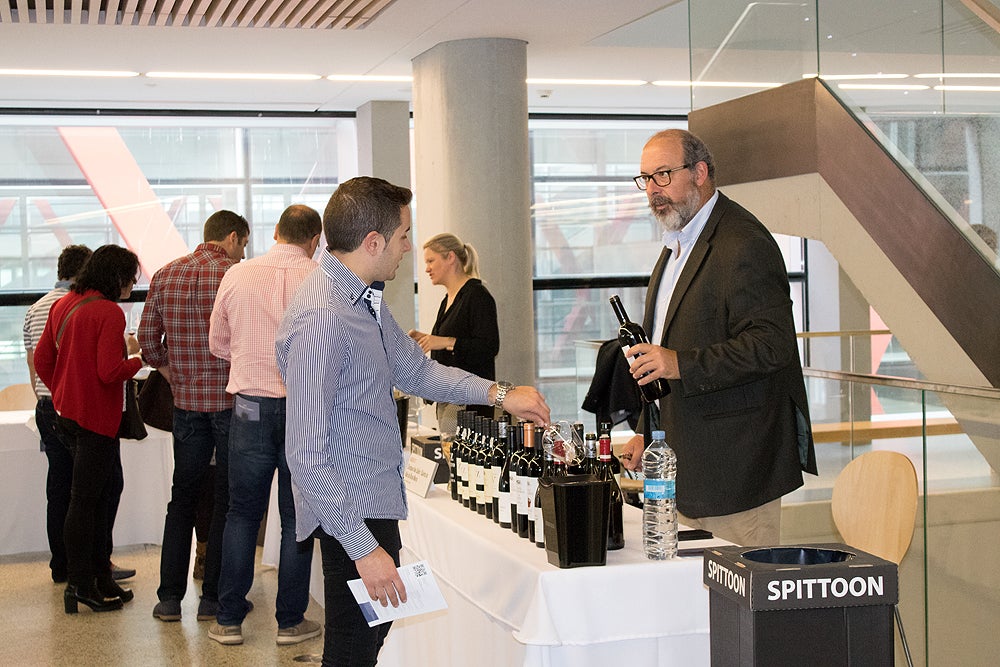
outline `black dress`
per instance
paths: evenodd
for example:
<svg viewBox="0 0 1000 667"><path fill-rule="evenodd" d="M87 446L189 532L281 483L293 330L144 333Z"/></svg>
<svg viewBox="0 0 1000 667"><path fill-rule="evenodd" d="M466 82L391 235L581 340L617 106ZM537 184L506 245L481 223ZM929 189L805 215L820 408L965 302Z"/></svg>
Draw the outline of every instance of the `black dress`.
<svg viewBox="0 0 1000 667"><path fill-rule="evenodd" d="M490 380L496 380L495 359L500 346L496 302L480 279L469 279L458 292L450 308L447 307L447 295L442 301L431 333L438 336L454 337L456 341L453 350L431 350L431 358L445 365L460 368ZM494 409L490 406L468 406L485 415L492 416Z"/></svg>

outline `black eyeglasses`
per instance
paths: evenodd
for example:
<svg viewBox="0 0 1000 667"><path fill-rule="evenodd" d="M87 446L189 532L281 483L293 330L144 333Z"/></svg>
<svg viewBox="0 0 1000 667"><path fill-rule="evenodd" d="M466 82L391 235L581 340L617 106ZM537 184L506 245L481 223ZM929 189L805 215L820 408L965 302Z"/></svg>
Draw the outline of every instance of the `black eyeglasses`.
<svg viewBox="0 0 1000 667"><path fill-rule="evenodd" d="M671 174L675 172L690 168L692 164L687 164L671 169L657 171L651 174L642 174L633 178L634 181L640 190L646 190L651 179L658 187L666 187L670 185L671 181Z"/></svg>

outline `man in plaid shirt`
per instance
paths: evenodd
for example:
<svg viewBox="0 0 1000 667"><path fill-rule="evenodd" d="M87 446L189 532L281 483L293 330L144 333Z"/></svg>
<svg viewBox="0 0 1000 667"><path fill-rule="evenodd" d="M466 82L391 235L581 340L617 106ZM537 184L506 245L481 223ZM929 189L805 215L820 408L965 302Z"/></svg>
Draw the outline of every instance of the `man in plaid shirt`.
<svg viewBox="0 0 1000 667"><path fill-rule="evenodd" d="M233 398L225 392L229 371L229 363L212 355L209 349L209 321L218 288L225 272L242 259L249 237L249 224L241 215L224 210L211 214L204 226L204 241L193 252L162 267L152 278L137 336L145 359L170 382L174 398L173 442L174 468L170 501L167 508L161 554L159 600L152 614L164 622L181 620L181 601L186 593L192 537L200 490L214 455L216 464L214 508L206 555L206 564L198 620L215 620L218 604L218 583L221 566L221 547L228 502L228 442Z"/></svg>

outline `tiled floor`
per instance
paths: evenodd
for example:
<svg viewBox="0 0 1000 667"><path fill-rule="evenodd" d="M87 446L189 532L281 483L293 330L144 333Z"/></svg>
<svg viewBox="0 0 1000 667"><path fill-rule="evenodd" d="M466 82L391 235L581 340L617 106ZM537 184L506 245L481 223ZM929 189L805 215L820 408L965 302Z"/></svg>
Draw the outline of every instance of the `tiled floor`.
<svg viewBox="0 0 1000 667"><path fill-rule="evenodd" d="M0 556L0 666L114 667L155 665L172 666L262 666L318 663L323 644L322 636L292 646L276 646L275 595L278 575L274 568L261 566L258 557L254 585L249 596L255 607L243 624L244 645L224 647L207 637L209 622L196 621L200 582L192 582L182 604L183 618L180 622L164 623L151 616L156 600L160 547L152 545L138 545L115 550L114 557L117 564L137 569L137 577L122 583L134 591L135 597L123 610L98 614L81 605L77 615L65 615L62 601L64 585L52 583L49 572L47 553ZM323 623L323 610L312 600L306 617Z"/></svg>

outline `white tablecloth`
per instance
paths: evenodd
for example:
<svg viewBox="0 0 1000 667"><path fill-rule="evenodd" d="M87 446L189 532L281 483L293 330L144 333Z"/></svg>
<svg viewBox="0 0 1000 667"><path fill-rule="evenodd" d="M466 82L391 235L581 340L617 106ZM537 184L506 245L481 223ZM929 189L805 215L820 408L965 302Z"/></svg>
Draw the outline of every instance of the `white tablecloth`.
<svg viewBox="0 0 1000 667"><path fill-rule="evenodd" d="M706 665L710 663L708 590L702 583L703 560L699 557L657 562L647 561L641 550L641 511L625 507L626 549L608 553L608 566L561 569L549 564L544 551L452 501L442 487L434 487L426 499L409 495L409 519L400 525L404 547L404 561L428 560L443 590L450 609L394 623L380 657L379 665L525 665L529 666ZM313 592L323 585L314 565Z"/></svg>
<svg viewBox="0 0 1000 667"><path fill-rule="evenodd" d="M0 411L0 554L48 551L46 532L46 487L47 457L39 449L39 440L33 411ZM145 543L160 544L173 471L172 438L170 433L147 427L149 436L142 441L122 440L121 453L125 483L114 531L114 541L117 546Z"/></svg>

